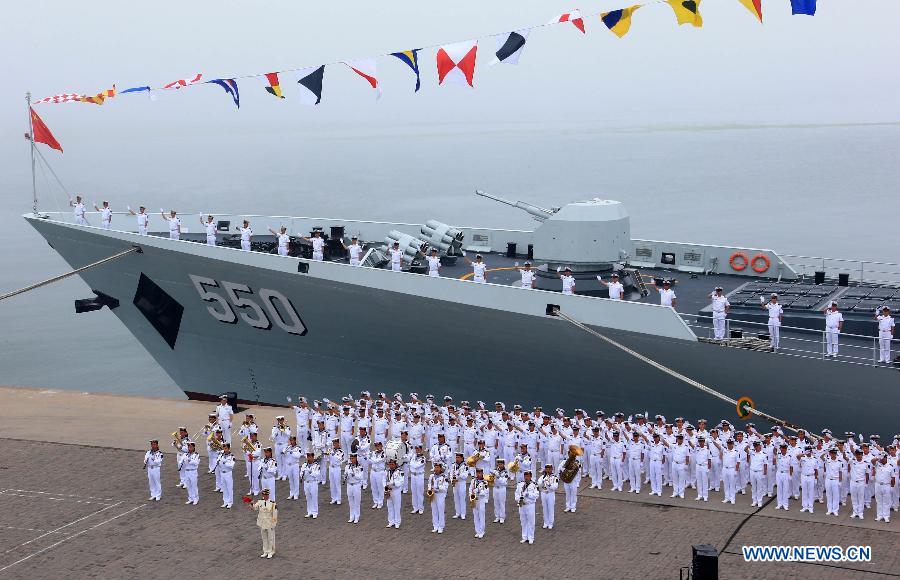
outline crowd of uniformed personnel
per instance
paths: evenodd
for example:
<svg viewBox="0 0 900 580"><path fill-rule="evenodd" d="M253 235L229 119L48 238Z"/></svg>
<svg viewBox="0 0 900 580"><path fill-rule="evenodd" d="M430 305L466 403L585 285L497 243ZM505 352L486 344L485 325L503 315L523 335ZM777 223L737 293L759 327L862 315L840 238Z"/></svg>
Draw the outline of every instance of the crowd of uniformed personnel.
<svg viewBox="0 0 900 580"><path fill-rule="evenodd" d="M601 489L607 480L613 491L639 493L648 485L650 495L662 496L666 487L673 498L686 498L687 489L695 490L695 501L708 501L709 490L724 491L723 503L735 503L737 493L751 495L752 505L762 507L766 497L777 497L777 509L790 510L792 500L800 500L801 511L812 513L816 502L825 504L827 515L837 515L850 499L851 517L862 519L875 502L875 520L888 522L892 511L900 509L898 489L898 435L886 446L873 434L866 442L861 434L847 433L839 440L826 428L818 437L800 430L790 434L777 426L763 434L750 422L742 431L724 420L714 425L700 418L694 424L679 417L670 423L662 416L589 413L577 408L570 417L561 408L548 415L539 406L530 411L496 402L491 410L482 403L455 405L448 395L439 406L431 394L421 401L415 393L408 398L363 392L357 400L347 395L341 402L300 400L292 406L293 426L281 415L271 428L261 429L249 413L235 426L234 412L224 396L195 438L204 442L208 454L205 470L215 476L215 490L222 493L222 508L230 509L234 505L233 471L242 462L247 491L244 501L258 512L266 548L262 556L274 554L276 482L282 482L278 496L305 503L306 518L317 519L320 493L327 493L330 505L350 504L348 523L359 523L364 495L375 511L387 507L387 527L400 528L405 495L412 514L423 514L429 503L434 534L444 533L448 494L452 499L453 519L474 519L475 538L483 538L490 503L494 524L506 523L507 491L512 487L521 527L521 543L534 543L535 506L540 501L543 529L553 529L558 487L564 488L564 512L576 513L579 487L586 478L589 488ZM186 427L172 433L180 487L186 489L188 505L199 502L198 480L201 458ZM144 459L153 501L161 498L160 470L163 458L155 439Z"/></svg>

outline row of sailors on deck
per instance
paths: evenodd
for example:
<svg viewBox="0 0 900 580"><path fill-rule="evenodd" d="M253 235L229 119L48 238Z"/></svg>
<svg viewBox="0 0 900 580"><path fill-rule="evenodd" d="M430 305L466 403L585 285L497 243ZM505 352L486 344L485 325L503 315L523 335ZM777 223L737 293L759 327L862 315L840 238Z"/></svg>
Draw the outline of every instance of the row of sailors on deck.
<svg viewBox="0 0 900 580"><path fill-rule="evenodd" d="M611 481L613 491L640 493L643 485L649 484L651 495L661 496L664 485L672 487L672 497L684 498L687 487L697 490L696 501L708 501L709 490L723 490L725 503L735 503L736 494L750 491L753 506L762 506L763 498L777 493L777 509L789 509L790 499L801 499L802 511L813 512L813 502L827 503L827 515L835 515L850 497L853 517L861 518L876 500L876 520L889 521L890 511L900 508L898 488L900 435L883 447L875 434L866 441L849 431L841 441L825 428L819 438L800 430L792 436L776 426L768 433L760 433L751 422L742 432L725 420L709 428L706 420L698 418L696 427L680 417L671 424L660 414L651 422L642 414L627 418L620 412L607 419L599 410L594 418L578 408L571 418L558 408L555 415L544 414L539 406L530 414L517 405L511 415L499 401L491 412L480 403L475 410L464 401L458 410L446 396L444 406L436 406L431 395L421 402L415 393L407 403L398 393L391 403L382 392L374 399L365 391L358 400L345 396L341 404L300 401L292 407L296 420L296 431L279 415L270 433L271 448L258 441L261 430L249 413L238 428L251 495L266 487L274 500L276 481L288 481L288 499L298 499L302 483L309 516L318 512L317 486L330 485L331 504L340 504L347 462L358 468L362 491L371 486L373 509L384 506L384 479L387 460L397 458L401 493L412 493L413 510L422 513L422 479L426 462L441 465L460 486L454 489L455 516L465 519L467 482L479 471L502 478L491 485L496 498L506 483L523 482L524 472L549 468L549 475L557 476L567 460L577 456L578 472L570 483L556 481L565 492L565 511L575 512L582 476L590 479L590 488L602 488L604 479ZM232 483L222 481L222 461L230 473L236 458L230 454L232 408L223 400L201 431L206 435L210 473L216 474L216 490L225 492L223 507L230 507ZM184 427L172 435L178 455L180 486L188 489L188 503L197 503L197 485L181 469L200 461ZM351 519L359 520L358 495L351 500ZM162 491L151 477L151 495L158 499ZM495 503L496 517L502 520L506 511Z"/></svg>

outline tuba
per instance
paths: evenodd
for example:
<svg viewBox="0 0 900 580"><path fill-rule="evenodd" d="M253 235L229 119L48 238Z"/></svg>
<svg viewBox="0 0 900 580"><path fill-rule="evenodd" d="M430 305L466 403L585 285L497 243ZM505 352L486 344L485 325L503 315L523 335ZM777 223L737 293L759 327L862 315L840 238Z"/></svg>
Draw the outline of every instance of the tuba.
<svg viewBox="0 0 900 580"><path fill-rule="evenodd" d="M496 475L492 472L487 474L484 478L488 485L488 486L493 487Z"/></svg>
<svg viewBox="0 0 900 580"><path fill-rule="evenodd" d="M578 457L583 455L584 453L583 449L574 444L569 446L569 452L568 457L560 470L560 479L566 483L571 483L577 475L581 467Z"/></svg>
<svg viewBox="0 0 900 580"><path fill-rule="evenodd" d="M479 451L477 451L471 455L465 460L465 464L470 468L474 468L481 457Z"/></svg>

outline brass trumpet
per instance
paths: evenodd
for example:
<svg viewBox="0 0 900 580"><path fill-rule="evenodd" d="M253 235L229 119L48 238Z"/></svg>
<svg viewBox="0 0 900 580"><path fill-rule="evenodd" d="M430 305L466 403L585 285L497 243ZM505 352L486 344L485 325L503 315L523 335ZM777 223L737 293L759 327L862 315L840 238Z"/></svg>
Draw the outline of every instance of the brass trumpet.
<svg viewBox="0 0 900 580"><path fill-rule="evenodd" d="M435 491L433 488L429 487L426 491L426 497L428 498L429 504L433 503L435 495Z"/></svg>

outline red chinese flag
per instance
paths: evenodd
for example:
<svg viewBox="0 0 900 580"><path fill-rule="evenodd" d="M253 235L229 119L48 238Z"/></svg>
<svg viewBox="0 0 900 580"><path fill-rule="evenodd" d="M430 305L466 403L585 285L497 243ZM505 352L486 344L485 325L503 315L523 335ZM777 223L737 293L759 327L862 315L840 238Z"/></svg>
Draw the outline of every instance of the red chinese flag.
<svg viewBox="0 0 900 580"><path fill-rule="evenodd" d="M32 108L30 109L33 131L33 140L47 145L52 148L63 152L62 147L42 120Z"/></svg>

